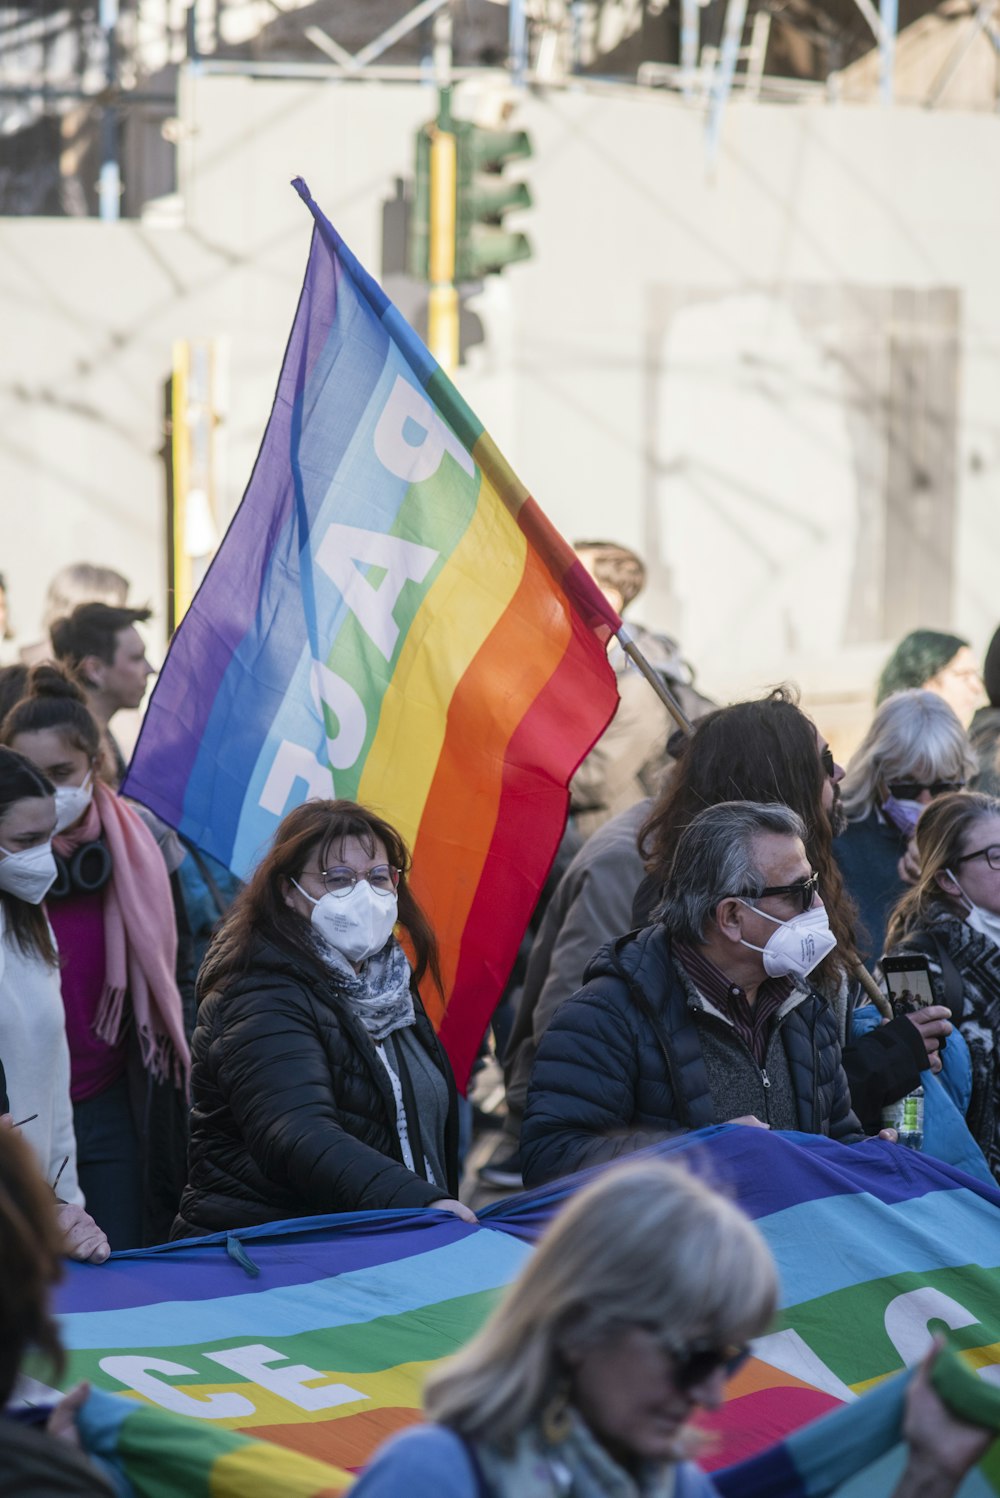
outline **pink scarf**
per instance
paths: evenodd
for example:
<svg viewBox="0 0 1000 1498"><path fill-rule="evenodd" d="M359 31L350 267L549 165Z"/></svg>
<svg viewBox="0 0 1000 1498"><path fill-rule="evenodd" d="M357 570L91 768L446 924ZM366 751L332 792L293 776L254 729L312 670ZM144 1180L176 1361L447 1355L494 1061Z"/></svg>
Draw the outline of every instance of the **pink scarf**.
<svg viewBox="0 0 1000 1498"><path fill-rule="evenodd" d="M120 1042L126 1023L126 994L130 1000L144 1065L157 1080L171 1079L176 1087L187 1086L191 1060L184 1032L181 999L176 982L177 935L168 873L156 841L134 811L101 782L95 782L93 801L81 822L70 831L56 835L52 843L56 852L66 858L82 845L104 837L112 862L112 875L102 894L106 960L105 983L94 1025L96 1035L111 1046Z"/></svg>

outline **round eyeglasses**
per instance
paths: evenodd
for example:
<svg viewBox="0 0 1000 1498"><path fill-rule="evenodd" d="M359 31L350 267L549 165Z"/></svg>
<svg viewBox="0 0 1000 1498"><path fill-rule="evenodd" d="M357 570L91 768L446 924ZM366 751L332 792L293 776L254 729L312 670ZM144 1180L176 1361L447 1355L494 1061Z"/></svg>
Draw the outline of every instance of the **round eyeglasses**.
<svg viewBox="0 0 1000 1498"><path fill-rule="evenodd" d="M302 872L311 874L322 882L326 892L338 897L344 897L351 893L360 878L367 881L375 892L387 896L391 895L397 890L401 871L387 863L375 866L366 872L359 872L348 866L338 865L326 870L310 870Z"/></svg>

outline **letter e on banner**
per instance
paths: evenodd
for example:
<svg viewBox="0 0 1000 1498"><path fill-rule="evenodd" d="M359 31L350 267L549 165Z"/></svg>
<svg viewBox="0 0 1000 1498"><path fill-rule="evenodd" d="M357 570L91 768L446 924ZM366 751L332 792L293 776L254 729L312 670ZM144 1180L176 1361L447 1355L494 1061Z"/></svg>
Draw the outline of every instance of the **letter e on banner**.
<svg viewBox="0 0 1000 1498"><path fill-rule="evenodd" d="M283 740L278 748L257 802L263 810L278 817L283 816L297 780L303 780L307 788L306 801L332 796L331 769L319 762L311 751L289 740Z"/></svg>
<svg viewBox="0 0 1000 1498"><path fill-rule="evenodd" d="M242 1375L250 1381L266 1389L305 1411L312 1412L335 1408L345 1404L368 1399L366 1395L345 1384L328 1383L317 1388L307 1386L309 1382L326 1378L325 1373L305 1365L294 1364L279 1368L269 1367L271 1363L287 1361L284 1354L261 1344L255 1344L204 1355Z"/></svg>

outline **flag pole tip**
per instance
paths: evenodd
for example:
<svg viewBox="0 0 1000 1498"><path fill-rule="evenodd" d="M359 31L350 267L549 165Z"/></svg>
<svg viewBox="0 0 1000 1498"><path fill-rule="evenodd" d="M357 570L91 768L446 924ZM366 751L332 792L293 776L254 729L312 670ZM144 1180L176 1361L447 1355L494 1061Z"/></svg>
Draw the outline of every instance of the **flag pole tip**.
<svg viewBox="0 0 1000 1498"><path fill-rule="evenodd" d="M308 186L305 181L300 175L293 179L291 184L295 189L304 202L308 203L312 201L310 192Z"/></svg>

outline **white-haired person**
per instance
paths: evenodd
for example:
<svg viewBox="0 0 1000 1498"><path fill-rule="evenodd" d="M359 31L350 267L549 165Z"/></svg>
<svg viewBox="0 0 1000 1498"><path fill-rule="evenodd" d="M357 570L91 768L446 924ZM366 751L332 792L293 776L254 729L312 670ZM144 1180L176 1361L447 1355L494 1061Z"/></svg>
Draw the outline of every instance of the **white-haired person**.
<svg viewBox="0 0 1000 1498"><path fill-rule="evenodd" d="M687 1426L693 1412L719 1406L727 1378L746 1356L750 1339L766 1331L776 1307L778 1286L774 1263L762 1237L742 1211L680 1168L656 1159L613 1166L573 1197L547 1230L532 1257L480 1333L426 1382L424 1400L428 1423L399 1435L379 1452L350 1494L356 1498L552 1498L710 1498L718 1490L686 1455L696 1446ZM992 1437L947 1417L923 1376L916 1380L908 1401L909 1462L895 1498L947 1498Z"/></svg>
<svg viewBox="0 0 1000 1498"><path fill-rule="evenodd" d="M883 952L889 913L920 872L912 839L923 808L939 795L962 790L977 766L963 726L948 703L931 690L914 689L895 693L880 704L865 736L848 765L840 790L847 827L834 841L834 852L848 891L859 909L861 945L867 948L869 966L873 966Z"/></svg>

